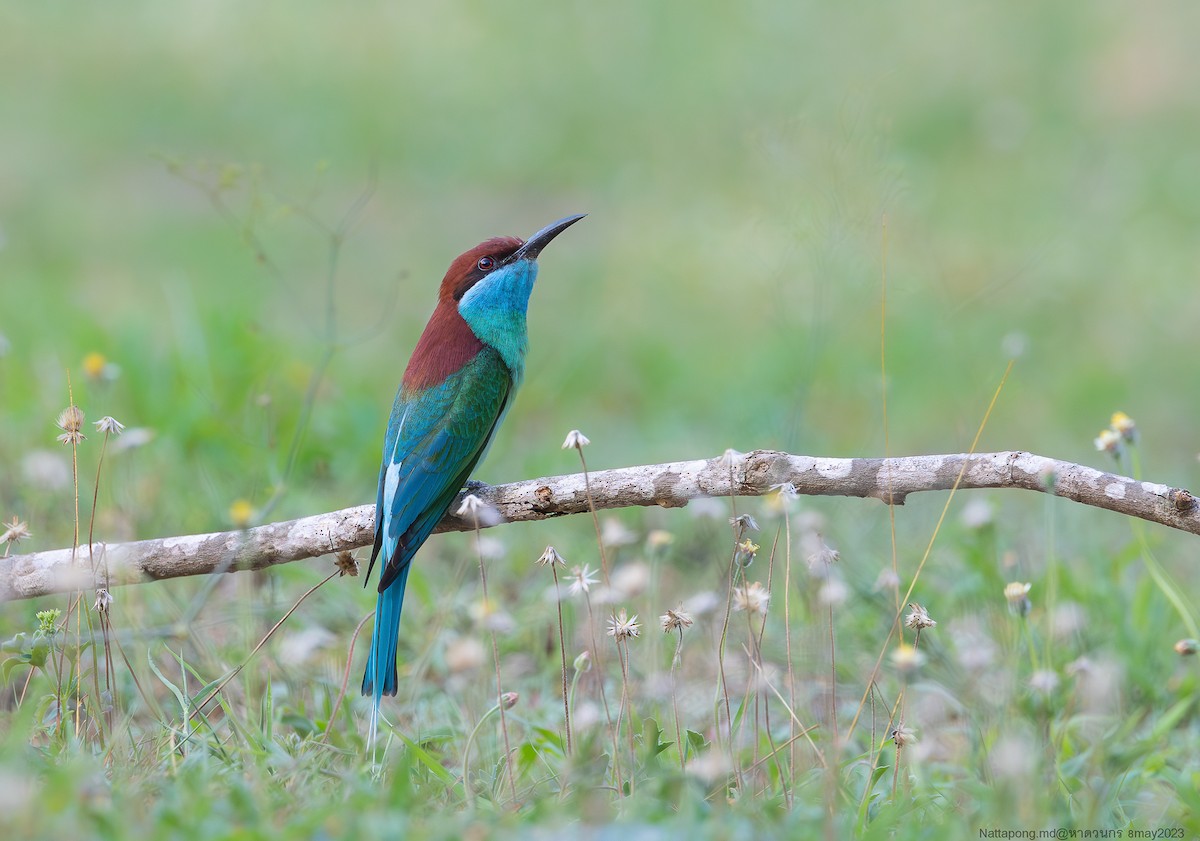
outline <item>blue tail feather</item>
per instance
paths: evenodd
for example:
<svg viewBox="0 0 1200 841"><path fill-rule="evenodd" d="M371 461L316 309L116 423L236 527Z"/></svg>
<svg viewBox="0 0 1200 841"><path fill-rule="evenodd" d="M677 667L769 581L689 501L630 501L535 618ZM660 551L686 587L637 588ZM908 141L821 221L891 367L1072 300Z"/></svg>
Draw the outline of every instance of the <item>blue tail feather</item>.
<svg viewBox="0 0 1200 841"><path fill-rule="evenodd" d="M405 565L390 586L383 592L378 594L370 651L362 686L362 694L371 696L373 701L371 728L371 742L377 730L377 723L382 695L394 696L397 691L397 650L400 619L410 565Z"/></svg>

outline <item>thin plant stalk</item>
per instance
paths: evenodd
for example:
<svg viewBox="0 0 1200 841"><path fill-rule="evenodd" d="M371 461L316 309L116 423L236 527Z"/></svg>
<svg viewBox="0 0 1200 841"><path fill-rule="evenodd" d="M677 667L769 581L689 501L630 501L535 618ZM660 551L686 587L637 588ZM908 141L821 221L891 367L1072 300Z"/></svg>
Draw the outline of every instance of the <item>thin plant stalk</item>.
<svg viewBox="0 0 1200 841"><path fill-rule="evenodd" d="M791 552L790 511L787 499L781 494L781 504L784 510L785 530L785 565L783 606L785 630L785 649L787 661L787 675L789 703L794 710L796 705L795 692L795 681L792 648L792 631L790 621L791 583ZM796 736L794 720L789 719L789 742L788 751L789 779L795 780L795 754Z"/></svg>
<svg viewBox="0 0 1200 841"><path fill-rule="evenodd" d="M495 670L497 695L502 735L505 748L505 765L511 795L514 805L516 801L515 781L511 760L511 749L504 706L504 695L498 645L494 628L489 624L488 629L492 647ZM477 511L474 515L476 543L478 555L483 599L485 607L485 616L492 606L488 594L485 563L480 543L481 531Z"/></svg>
<svg viewBox="0 0 1200 841"><path fill-rule="evenodd" d="M614 737L614 750L617 749L621 727L625 717L629 717L627 732L631 757L631 764L635 764L636 758L634 751L633 731L628 693L628 652L627 645L618 635L616 642L622 677L622 690ZM633 794L634 782L634 774L632 770L629 779L629 794ZM617 788L623 793L623 785Z"/></svg>
<svg viewBox="0 0 1200 841"><path fill-rule="evenodd" d="M569 757L572 753L572 736L570 714L570 705L568 695L568 675L565 650L565 640L561 592L555 562L550 563L554 581L561 663L561 677L563 698L566 744L566 753Z"/></svg>
<svg viewBox="0 0 1200 841"><path fill-rule="evenodd" d="M485 712L470 733L464 748L463 761L463 783L469 800L474 804L474 792L469 783L470 765L470 757L475 740L483 725L497 710L503 718L505 701L502 695L495 705ZM511 769L509 775L511 781Z"/></svg>
<svg viewBox="0 0 1200 841"><path fill-rule="evenodd" d="M604 677L599 654L599 648L595 630L595 624L593 611L589 593L585 590L584 595L588 613L588 621L598 685L608 727L613 734L614 746L613 761L614 778L618 792L623 790L619 753L619 713L617 726L614 728L613 722L604 687Z"/></svg>
<svg viewBox="0 0 1200 841"><path fill-rule="evenodd" d="M678 629L678 638L670 670L671 698L677 745L681 770L686 770L685 753L685 744L683 739L677 699L677 668L681 660L681 653L683 641L683 628L681 625Z"/></svg>
<svg viewBox="0 0 1200 841"><path fill-rule="evenodd" d="M609 568L597 512L590 488L590 477L582 447L576 446L580 459L585 482L585 492L593 522L600 556L605 586L609 586Z"/></svg>

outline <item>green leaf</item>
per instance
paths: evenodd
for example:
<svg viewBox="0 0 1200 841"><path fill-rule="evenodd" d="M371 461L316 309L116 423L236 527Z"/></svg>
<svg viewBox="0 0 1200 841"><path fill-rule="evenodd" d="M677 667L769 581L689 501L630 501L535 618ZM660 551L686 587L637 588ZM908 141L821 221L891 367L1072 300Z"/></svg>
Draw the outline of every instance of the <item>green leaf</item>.
<svg viewBox="0 0 1200 841"><path fill-rule="evenodd" d="M160 681L172 692L180 706L183 715L186 716L189 709L188 703L183 693L176 685L166 678L153 660L152 652L148 647L147 652L147 658L148 664L151 670Z"/></svg>
<svg viewBox="0 0 1200 841"><path fill-rule="evenodd" d="M401 739L415 758L441 781L446 785L452 787L456 785L458 781L439 761L419 745L398 732L396 735Z"/></svg>

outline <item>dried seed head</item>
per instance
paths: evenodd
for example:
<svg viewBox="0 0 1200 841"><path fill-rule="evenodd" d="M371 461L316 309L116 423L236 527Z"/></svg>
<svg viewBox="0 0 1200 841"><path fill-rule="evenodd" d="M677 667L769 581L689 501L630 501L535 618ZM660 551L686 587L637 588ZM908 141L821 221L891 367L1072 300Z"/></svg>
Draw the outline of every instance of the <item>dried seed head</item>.
<svg viewBox="0 0 1200 841"><path fill-rule="evenodd" d="M759 526L754 518L748 514L744 514L729 519L729 523L733 528L739 541L747 530L760 531Z"/></svg>
<svg viewBox="0 0 1200 841"><path fill-rule="evenodd" d="M106 416L93 423L100 433L109 434L114 434L118 435L125 430L125 426L110 416Z"/></svg>
<svg viewBox="0 0 1200 841"><path fill-rule="evenodd" d="M582 433L577 429L573 429L567 435L561 449L575 449L582 450L582 448L590 444L590 440Z"/></svg>
<svg viewBox="0 0 1200 841"><path fill-rule="evenodd" d="M566 561L553 546L548 545L536 562L540 566L548 566L553 567L556 565L566 566Z"/></svg>
<svg viewBox="0 0 1200 841"><path fill-rule="evenodd" d="M459 507L456 511L457 516L467 519L473 524L479 527L497 525L502 519L498 511L492 506L475 494L467 494L463 498Z"/></svg>
<svg viewBox="0 0 1200 841"><path fill-rule="evenodd" d="M357 577L359 572L358 562L350 551L340 551L335 554L335 565L339 572L339 577L343 577L348 575L352 577Z"/></svg>
<svg viewBox="0 0 1200 841"><path fill-rule="evenodd" d="M1121 438L1120 434L1110 429L1103 429L1094 440L1094 444L1097 450L1101 452L1106 452L1116 457L1120 452Z"/></svg>
<svg viewBox="0 0 1200 841"><path fill-rule="evenodd" d="M1022 617L1026 616L1030 613L1032 606L1031 601L1028 597L1031 587L1031 583L1010 582L1005 586L1004 595L1011 612Z"/></svg>
<svg viewBox="0 0 1200 841"><path fill-rule="evenodd" d="M901 722L899 726L891 732L891 737L897 748L903 748L916 742L917 738L914 730Z"/></svg>
<svg viewBox="0 0 1200 841"><path fill-rule="evenodd" d="M585 564L582 568L577 566L571 569L571 581L569 589L570 595L575 596L581 593L588 593L592 585L598 583L599 579L594 574L589 565Z"/></svg>
<svg viewBox="0 0 1200 841"><path fill-rule="evenodd" d="M695 622L690 615L683 609L683 605L681 604L675 609L668 609L665 614L659 617L664 632L669 633L678 631L681 633Z"/></svg>
<svg viewBox="0 0 1200 841"><path fill-rule="evenodd" d="M785 482L771 486L771 490L776 491L778 496L782 499L791 500L797 498L799 494L793 482Z"/></svg>
<svg viewBox="0 0 1200 841"><path fill-rule="evenodd" d="M623 607L617 614L610 616L608 621L609 627L607 633L618 641L625 640L637 637L640 632L640 626L637 621L638 617L636 613L630 618Z"/></svg>
<svg viewBox="0 0 1200 841"><path fill-rule="evenodd" d="M737 611L745 611L765 616L769 607L770 595L760 582L754 582L748 585L734 588L733 595L733 609Z"/></svg>
<svg viewBox="0 0 1200 841"><path fill-rule="evenodd" d="M890 567L884 567L880 571L874 584L874 590L879 591L888 590L897 588L900 583L899 575Z"/></svg>
<svg viewBox="0 0 1200 841"><path fill-rule="evenodd" d="M94 604L94 609L100 613L107 613L113 603L114 599L110 592L104 588L98 588L96 592L96 596Z"/></svg>
<svg viewBox="0 0 1200 841"><path fill-rule="evenodd" d="M743 458L744 454L732 448L727 448L719 460L719 465L729 471Z"/></svg>
<svg viewBox="0 0 1200 841"><path fill-rule="evenodd" d="M0 525L4 530L0 535L0 544L15 544L32 536L26 524L14 516L11 521L2 523Z"/></svg>
<svg viewBox="0 0 1200 841"><path fill-rule="evenodd" d="M910 603L911 612L906 619L906 626L912 629L921 630L937 626L937 621L932 620L925 608L921 605L917 603Z"/></svg>
<svg viewBox="0 0 1200 841"><path fill-rule="evenodd" d="M833 564L840 560L840 552L827 544L824 540L822 535L818 533L815 537L816 541L816 549L809 555L807 560L810 573L817 576L824 576Z"/></svg>
<svg viewBox="0 0 1200 841"><path fill-rule="evenodd" d="M85 417L83 411L73 404L62 411L56 419L56 426L63 430L63 434L57 437L57 440L64 444L78 444L87 438L81 432Z"/></svg>

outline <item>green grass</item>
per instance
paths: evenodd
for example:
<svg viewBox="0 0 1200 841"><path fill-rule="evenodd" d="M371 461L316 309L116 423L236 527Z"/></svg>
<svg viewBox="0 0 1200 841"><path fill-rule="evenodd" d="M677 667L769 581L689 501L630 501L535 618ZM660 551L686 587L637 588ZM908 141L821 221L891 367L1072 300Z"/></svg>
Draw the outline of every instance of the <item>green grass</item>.
<svg viewBox="0 0 1200 841"><path fill-rule="evenodd" d="M1091 440L1116 409L1139 421L1141 475L1170 485L1197 485L1196 271L1200 263L1196 11L1192 6L904 4L464 4L434 6L192 3L85 8L39 3L0 8L0 70L7 81L0 142L0 518L20 517L34 534L18 552L68 546L75 527L68 452L53 440L70 378L89 423L107 414L154 437L141 447L107 452L95 515L96 538L108 541L226 529L237 499L273 521L371 500L386 409L449 259L487 235L528 233L571 211L591 214L546 252L530 315L531 353L525 387L478 478L494 483L578 469L559 445L569 428L584 430L592 469L768 448L838 456L883 454L879 326L882 265L887 262L888 438L892 454L966 450L1014 348L1022 348L979 449L1023 449L1107 468ZM844 739L896 611L892 594L874 585L893 555L887 508L870 501L805 499L793 513L792 592L784 592L778 543L762 655L773 682L787 678L784 602L788 599L798 711L831 770L803 740L784 778L769 760L731 789L719 746L681 774L676 744L655 754L654 722L675 742L670 686L673 645L654 617L702 593L718 601L686 634L678 674L682 725L710 742L730 540L726 509L620 511L634 542L610 549L617 568L650 570L643 588L596 612L607 699L615 711L622 675L602 618L622 605L646 624L629 646L633 749L623 728L618 759L632 792L616 794L603 708L569 760L563 754L556 615L537 556L551 542L574 564L600 563L588 518L492 529L488 588L509 622L498 631L505 684L522 697L508 715L520 805L511 803L495 716L480 728L463 781L466 739L496 698L472 539L435 537L415 564L404 626L401 696L385 710L396 729L377 770L363 747L362 639L349 672L349 693L333 716L354 628L374 604L357 579L335 579L307 600L210 706L185 743L181 703L243 662L271 625L332 568L328 558L218 581L175 581L115 590L112 696L84 650L81 693L112 710L102 741L46 718L73 694L50 673L9 661L0 706L0 812L15 837L280 837L549 835L568 823L671 836L845 835L978 837L979 828L1200 827L1196 661L1171 650L1189 629L1147 571L1150 550L1194 614L1196 538L1030 494L958 494L913 593L940 624L921 635L922 666L906 678L885 652L875 702L839 751L828 720L829 617L805 563L814 530L839 549L846 599L834 607L838 732ZM946 499L916 496L896 512L898 568L907 588ZM739 766L773 752L762 712L768 703L775 742L789 730L783 705L762 686L745 712ZM4 605L0 636L31 656L37 611L69 605L56 598ZM918 732L894 783L885 712L905 689L905 722ZM737 710L745 696L747 617L735 612L725 652ZM750 579L764 581L780 517L760 501L739 501L763 526ZM568 662L592 643L583 602L564 603ZM80 445L81 510L86 534L101 436ZM374 189L329 271L330 233L372 183ZM1010 614L1002 591L1008 581L1032 582L1029 617ZM581 678L575 705L582 726L599 700L595 670ZM990 525L970 528L959 516L973 498L991 505ZM88 377L82 360L95 352L117 367L116 377Z"/></svg>

